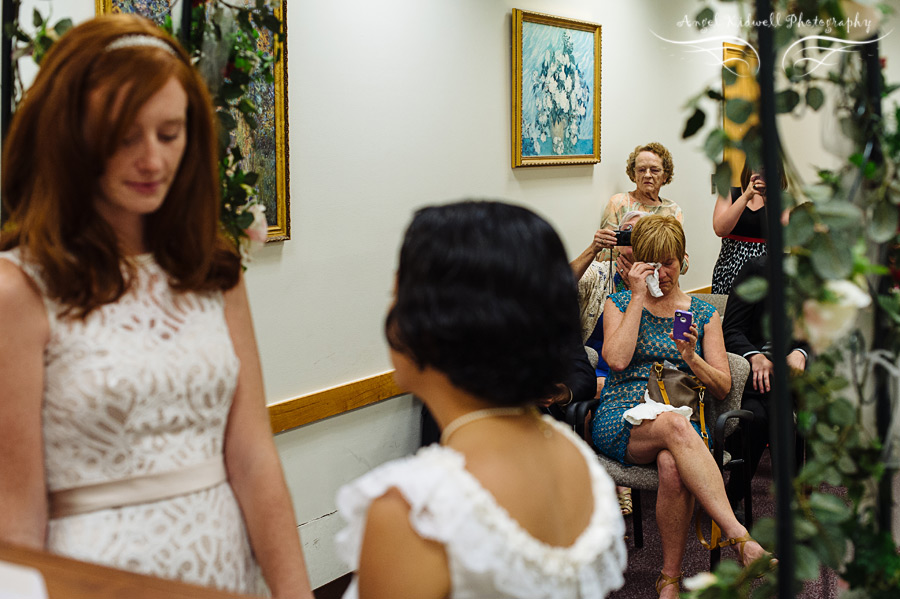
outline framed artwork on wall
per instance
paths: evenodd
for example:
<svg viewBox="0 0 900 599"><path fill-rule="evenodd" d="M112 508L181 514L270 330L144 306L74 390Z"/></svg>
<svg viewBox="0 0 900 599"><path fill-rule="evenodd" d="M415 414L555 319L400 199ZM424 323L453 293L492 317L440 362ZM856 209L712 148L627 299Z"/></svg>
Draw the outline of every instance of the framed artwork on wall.
<svg viewBox="0 0 900 599"><path fill-rule="evenodd" d="M759 67L757 56L748 47L724 42L723 47L723 65L732 71L734 76L727 79L723 78L723 105L732 99L741 99L748 100L756 107L759 96L759 86L755 77ZM758 109L755 109L743 123L736 123L727 116L726 111L722 109L723 128L730 139L737 141L743 139L746 133L759 123ZM724 159L731 167L732 179L731 183L732 187L741 187L740 178L746 156L741 149L727 147L724 151Z"/></svg>
<svg viewBox="0 0 900 599"><path fill-rule="evenodd" d="M237 117L238 127L232 136L231 145L240 148L243 157L242 164L244 170L257 172L259 176L258 182L259 200L266 208L268 231L267 241L282 241L290 238L289 186L288 163L288 129L286 25L286 0L272 0L277 3L276 13L284 24L284 37L276 49L267 31L261 31L258 43L271 57L279 50L280 60L273 67L274 81L269 83L259 78L251 81L247 98L258 107L259 112L256 116L257 127L251 128L241 119ZM161 25L168 15L178 25L182 2L190 0L95 0L98 14L123 13L141 15ZM250 8L256 4L256 0L229 0L228 5Z"/></svg>
<svg viewBox="0 0 900 599"><path fill-rule="evenodd" d="M513 9L512 18L512 167L593 164L600 162L601 25L538 13Z"/></svg>

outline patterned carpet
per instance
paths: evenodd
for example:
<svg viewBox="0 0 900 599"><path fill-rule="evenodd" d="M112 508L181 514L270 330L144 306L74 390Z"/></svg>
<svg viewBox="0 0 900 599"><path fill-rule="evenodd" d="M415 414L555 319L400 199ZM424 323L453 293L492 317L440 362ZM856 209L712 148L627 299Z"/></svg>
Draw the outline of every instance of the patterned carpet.
<svg viewBox="0 0 900 599"><path fill-rule="evenodd" d="M643 599L656 597L654 587L662 562L659 534L655 520L656 492L642 491L642 495L644 547L635 550L631 536L633 529L633 516L626 517L626 530L629 537L626 541L629 553L628 565L623 588L608 597L612 599ZM754 520L774 514L774 497L771 492L771 467L768 451L763 457L752 485ZM709 552L702 547L695 537L692 523L692 531L688 541L684 564L685 577L709 570ZM802 599L833 599L837 597L836 578L832 572L824 570L820 578L807 584L802 593L796 596ZM722 558L737 561L737 552L725 548L722 552Z"/></svg>

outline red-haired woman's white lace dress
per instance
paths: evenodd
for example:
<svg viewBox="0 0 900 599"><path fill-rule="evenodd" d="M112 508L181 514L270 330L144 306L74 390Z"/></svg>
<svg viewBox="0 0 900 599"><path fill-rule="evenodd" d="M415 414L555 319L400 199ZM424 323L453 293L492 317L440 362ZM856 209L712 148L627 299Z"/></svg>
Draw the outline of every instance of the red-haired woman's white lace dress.
<svg viewBox="0 0 900 599"><path fill-rule="evenodd" d="M240 368L225 321L223 293L173 292L165 273L149 255L136 257L137 278L120 301L97 308L85 320L60 318L61 305L43 295L52 334L44 352L44 391L42 411L47 493L185 470L221 459L226 426ZM204 489L150 502L98 510L49 520L46 548L55 553L131 571L239 592L260 592L260 576L249 543L242 514L227 480ZM17 264L44 290L41 273L14 250L0 256Z"/></svg>

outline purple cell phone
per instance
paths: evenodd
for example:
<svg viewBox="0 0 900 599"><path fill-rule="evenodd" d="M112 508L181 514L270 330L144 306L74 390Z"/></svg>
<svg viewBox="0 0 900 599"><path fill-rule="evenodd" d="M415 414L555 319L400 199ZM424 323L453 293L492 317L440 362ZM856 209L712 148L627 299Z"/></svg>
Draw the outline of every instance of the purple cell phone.
<svg viewBox="0 0 900 599"><path fill-rule="evenodd" d="M674 315L673 336L675 340L685 340L685 333L689 332L692 324L693 315L691 311L676 310Z"/></svg>

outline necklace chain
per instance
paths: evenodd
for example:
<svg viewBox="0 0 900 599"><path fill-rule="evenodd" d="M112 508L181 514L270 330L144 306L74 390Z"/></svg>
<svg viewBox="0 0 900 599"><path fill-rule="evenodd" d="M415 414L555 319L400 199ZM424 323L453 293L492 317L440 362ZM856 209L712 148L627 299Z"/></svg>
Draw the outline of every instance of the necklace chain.
<svg viewBox="0 0 900 599"><path fill-rule="evenodd" d="M458 417L449 423L443 430L441 434L440 441L440 445L446 445L452 434L462 427L470 423L478 420L496 417L524 415L530 409L523 407L499 407L497 408L489 408L472 411Z"/></svg>

